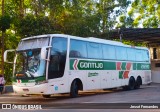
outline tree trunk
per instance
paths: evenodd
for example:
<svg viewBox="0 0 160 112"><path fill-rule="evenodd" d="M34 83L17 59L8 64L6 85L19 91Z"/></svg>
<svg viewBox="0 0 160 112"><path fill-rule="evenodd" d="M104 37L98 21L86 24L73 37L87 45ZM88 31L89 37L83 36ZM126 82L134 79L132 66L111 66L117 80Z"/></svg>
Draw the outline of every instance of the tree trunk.
<svg viewBox="0 0 160 112"><path fill-rule="evenodd" d="M1 66L1 74L4 75L4 55L3 57L4 51L4 41L5 33L6 32L2 31L2 36L1 40L2 44L2 54L1 63L2 61Z"/></svg>
<svg viewBox="0 0 160 112"><path fill-rule="evenodd" d="M2 54L1 61L1 74L4 75L4 55L3 57L4 51L4 39L5 33L6 32L2 31L2 35L1 39L2 45L2 52L1 56ZM2 16L4 16L4 0L2 0Z"/></svg>
<svg viewBox="0 0 160 112"><path fill-rule="evenodd" d="M24 15L24 11L23 6L24 4L24 0L20 0L19 13L20 19L22 19Z"/></svg>

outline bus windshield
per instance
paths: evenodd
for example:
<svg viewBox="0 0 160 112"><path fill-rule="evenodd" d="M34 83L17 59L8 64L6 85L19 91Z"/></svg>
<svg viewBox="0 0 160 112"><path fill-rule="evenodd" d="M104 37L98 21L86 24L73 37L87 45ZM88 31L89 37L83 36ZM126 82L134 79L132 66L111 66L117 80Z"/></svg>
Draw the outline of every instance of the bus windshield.
<svg viewBox="0 0 160 112"><path fill-rule="evenodd" d="M21 51L17 52L16 60L15 73L16 78L36 78L34 77L44 76L45 74L45 60L40 59L40 49L35 49L33 50Z"/></svg>

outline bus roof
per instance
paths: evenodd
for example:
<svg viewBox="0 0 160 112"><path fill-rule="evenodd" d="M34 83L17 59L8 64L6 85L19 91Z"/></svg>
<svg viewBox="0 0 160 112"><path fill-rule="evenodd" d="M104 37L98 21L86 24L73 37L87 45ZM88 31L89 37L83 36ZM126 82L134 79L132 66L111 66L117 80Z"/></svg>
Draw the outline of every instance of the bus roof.
<svg viewBox="0 0 160 112"><path fill-rule="evenodd" d="M40 35L28 37L27 38L23 38L22 41L27 40L38 38L42 38L50 36L51 35L45 34L47 35Z"/></svg>
<svg viewBox="0 0 160 112"><path fill-rule="evenodd" d="M40 35L29 37L22 39L22 41L32 39L39 38L54 37L62 37L74 39L79 40L91 42L93 42L105 44L114 45L119 46L130 47L140 49L144 49L148 50L148 48L144 47L140 47L128 45L124 44L121 42L109 40L102 39L93 37L88 37L84 38L86 37L81 37L69 35L63 34L46 34L44 35Z"/></svg>

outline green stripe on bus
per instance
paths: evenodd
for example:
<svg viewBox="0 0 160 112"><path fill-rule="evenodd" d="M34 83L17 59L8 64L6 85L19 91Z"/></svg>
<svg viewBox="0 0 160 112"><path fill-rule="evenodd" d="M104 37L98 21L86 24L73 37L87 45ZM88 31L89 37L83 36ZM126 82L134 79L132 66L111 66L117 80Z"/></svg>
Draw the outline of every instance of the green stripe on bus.
<svg viewBox="0 0 160 112"><path fill-rule="evenodd" d="M104 62L104 70L116 70L116 62Z"/></svg>
<svg viewBox="0 0 160 112"><path fill-rule="evenodd" d="M122 62L121 69L122 70L126 70L126 62Z"/></svg>
<svg viewBox="0 0 160 112"><path fill-rule="evenodd" d="M116 70L116 64L117 62L101 61L84 60L74 59L70 59L70 70ZM148 63L133 63L129 62L132 65L129 68L129 70L150 70L150 64ZM127 70L127 66L128 62L121 62L119 61L121 63L120 68L118 68L119 70L123 71ZM117 66L118 67L118 63Z"/></svg>
<svg viewBox="0 0 160 112"><path fill-rule="evenodd" d="M144 63L137 63L137 70L150 70L150 64Z"/></svg>
<svg viewBox="0 0 160 112"><path fill-rule="evenodd" d="M135 63L131 64L133 65L133 70L137 70L136 67L137 69L137 64Z"/></svg>
<svg viewBox="0 0 160 112"><path fill-rule="evenodd" d="M97 61L83 60L70 59L70 70L116 70L116 63L114 62L109 62L101 61Z"/></svg>
<svg viewBox="0 0 160 112"><path fill-rule="evenodd" d="M17 82L19 80L21 84L22 83L29 83L41 81L43 81L47 78L44 76L40 76L42 77L37 77L33 79L20 79L13 78L13 82Z"/></svg>

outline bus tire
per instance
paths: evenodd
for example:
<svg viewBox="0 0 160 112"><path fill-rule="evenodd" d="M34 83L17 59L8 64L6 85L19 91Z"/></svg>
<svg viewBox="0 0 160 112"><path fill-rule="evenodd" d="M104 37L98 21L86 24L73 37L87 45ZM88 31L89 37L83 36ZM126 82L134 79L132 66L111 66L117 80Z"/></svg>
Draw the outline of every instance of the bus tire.
<svg viewBox="0 0 160 112"><path fill-rule="evenodd" d="M137 77L137 79L135 85L135 89L139 89L141 84L142 84L142 81L140 77Z"/></svg>
<svg viewBox="0 0 160 112"><path fill-rule="evenodd" d="M128 90L133 90L135 87L135 81L134 77L130 77L128 86Z"/></svg>
<svg viewBox="0 0 160 112"><path fill-rule="evenodd" d="M74 80L71 85L70 91L70 95L73 99L74 98L78 96L78 85L76 80Z"/></svg>
<svg viewBox="0 0 160 112"><path fill-rule="evenodd" d="M50 95L42 95L44 99L45 98L50 98L52 96Z"/></svg>

